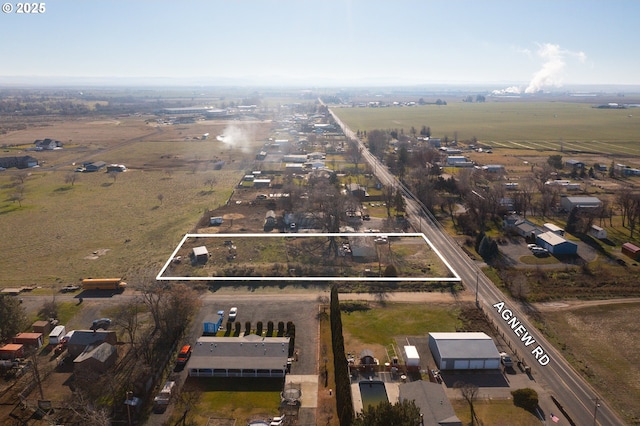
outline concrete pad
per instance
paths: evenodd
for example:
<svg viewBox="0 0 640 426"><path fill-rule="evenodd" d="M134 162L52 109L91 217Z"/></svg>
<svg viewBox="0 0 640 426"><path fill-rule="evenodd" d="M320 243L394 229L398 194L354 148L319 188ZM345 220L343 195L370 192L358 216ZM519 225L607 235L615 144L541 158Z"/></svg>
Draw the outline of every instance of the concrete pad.
<svg viewBox="0 0 640 426"><path fill-rule="evenodd" d="M285 389L289 384L293 384L299 386L301 390L301 408L317 408L318 390L318 375L287 375L285 382Z"/></svg>

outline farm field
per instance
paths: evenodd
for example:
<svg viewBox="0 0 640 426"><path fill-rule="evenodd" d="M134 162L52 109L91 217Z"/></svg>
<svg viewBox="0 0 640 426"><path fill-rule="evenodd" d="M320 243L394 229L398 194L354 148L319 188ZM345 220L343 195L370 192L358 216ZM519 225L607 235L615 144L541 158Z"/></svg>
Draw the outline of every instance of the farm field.
<svg viewBox="0 0 640 426"><path fill-rule="evenodd" d="M411 107L367 108L331 108L352 130L391 129L401 129L408 134L412 126L419 132L422 126L430 126L432 137L442 138L446 136L449 140L468 141L475 137L480 145L513 150L562 151L601 155L611 154L619 158L640 157L640 115L636 108L624 109L594 109L591 104L555 102L488 102L482 103L451 102L447 105L428 105Z"/></svg>

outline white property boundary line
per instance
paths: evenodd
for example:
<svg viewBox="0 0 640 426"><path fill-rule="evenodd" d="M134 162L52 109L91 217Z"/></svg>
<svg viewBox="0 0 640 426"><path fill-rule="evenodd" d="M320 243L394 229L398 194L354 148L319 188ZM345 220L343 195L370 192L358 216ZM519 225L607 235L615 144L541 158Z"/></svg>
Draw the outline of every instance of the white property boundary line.
<svg viewBox="0 0 640 426"><path fill-rule="evenodd" d="M411 282L461 282L461 278L457 273L426 236L422 233L389 233L379 232L373 233L369 232L363 233L304 233L258 234L254 233L240 234L186 234L180 242L156 277L157 281L359 281L378 282L391 281L396 282L400 281ZM390 237L421 237L455 277L334 277L292 277L288 276L272 277L218 277L164 277L163 275L178 252L188 238L222 238L226 239L235 238L291 238L314 237L369 237L374 238L379 236Z"/></svg>

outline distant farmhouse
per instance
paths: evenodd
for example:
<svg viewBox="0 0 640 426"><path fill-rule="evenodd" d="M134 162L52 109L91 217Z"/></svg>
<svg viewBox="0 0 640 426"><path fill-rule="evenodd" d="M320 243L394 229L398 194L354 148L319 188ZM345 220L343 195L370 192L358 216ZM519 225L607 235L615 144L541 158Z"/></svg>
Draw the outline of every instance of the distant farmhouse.
<svg viewBox="0 0 640 426"><path fill-rule="evenodd" d="M35 147L33 149L37 151L48 150L52 150L59 149L63 147L63 143L57 140L52 139L48 138L46 138L42 140L36 140L34 143Z"/></svg>

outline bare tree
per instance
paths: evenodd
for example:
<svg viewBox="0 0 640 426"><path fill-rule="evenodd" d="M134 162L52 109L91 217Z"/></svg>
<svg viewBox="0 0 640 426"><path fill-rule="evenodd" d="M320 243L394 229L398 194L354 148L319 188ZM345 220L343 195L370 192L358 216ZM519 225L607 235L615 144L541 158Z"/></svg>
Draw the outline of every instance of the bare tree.
<svg viewBox="0 0 640 426"><path fill-rule="evenodd" d="M11 180L17 184L24 184L29 174L26 172L21 171L16 173L11 176Z"/></svg>
<svg viewBox="0 0 640 426"><path fill-rule="evenodd" d="M24 195L20 193L13 193L9 198L9 200L15 203L17 201L20 207L22 206L22 201L24 201Z"/></svg>
<svg viewBox="0 0 640 426"><path fill-rule="evenodd" d="M107 173L110 178L113 179L114 183L116 182L118 176L118 172L114 171L110 171Z"/></svg>
<svg viewBox="0 0 640 426"><path fill-rule="evenodd" d="M158 193L157 198L161 205L163 204L164 196L163 194L159 194Z"/></svg>
<svg viewBox="0 0 640 426"><path fill-rule="evenodd" d="M459 389L463 398L468 402L470 408L471 414L471 424L472 426L476 424L477 421L478 425L480 423L475 412L474 407L474 403L477 398L479 388L475 385L469 383L459 382L454 383L454 388Z"/></svg>
<svg viewBox="0 0 640 426"><path fill-rule="evenodd" d="M213 189L217 182L217 179L214 177L210 177L205 180L204 184L210 188L210 191L213 191Z"/></svg>
<svg viewBox="0 0 640 426"><path fill-rule="evenodd" d="M66 173L64 180L65 184L71 184L72 188L73 187L78 178L78 174L76 173L68 173L67 175Z"/></svg>

